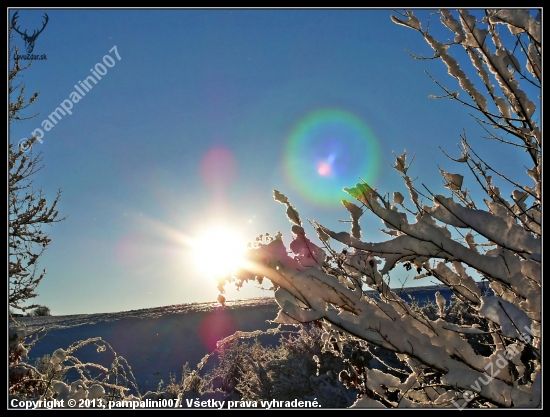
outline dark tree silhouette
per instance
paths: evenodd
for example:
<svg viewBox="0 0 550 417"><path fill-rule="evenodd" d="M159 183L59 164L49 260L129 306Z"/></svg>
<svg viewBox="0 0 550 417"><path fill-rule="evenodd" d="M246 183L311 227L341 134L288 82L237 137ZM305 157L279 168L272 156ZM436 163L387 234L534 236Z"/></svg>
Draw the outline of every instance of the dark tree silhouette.
<svg viewBox="0 0 550 417"><path fill-rule="evenodd" d="M52 203L48 204L42 189L35 190L33 178L43 167L41 153L34 154L33 146L37 140L37 137L26 138L16 141L9 132L8 156L9 174L8 182L9 192L9 261L8 265L9 285L8 302L10 309L24 311L38 307L40 305L26 303L37 296L36 289L46 273L45 269L40 271L37 264L40 257L51 242L43 226L64 220L58 217L57 204L62 193L59 189ZM39 93L34 93L28 100L25 96L25 86L18 81L21 73L29 68L32 62L22 67L18 55L18 47L12 44L10 51L9 88L9 100L8 117L9 125L36 117L36 115L25 116L25 112L37 99ZM13 39L12 28L10 26L9 41Z"/></svg>

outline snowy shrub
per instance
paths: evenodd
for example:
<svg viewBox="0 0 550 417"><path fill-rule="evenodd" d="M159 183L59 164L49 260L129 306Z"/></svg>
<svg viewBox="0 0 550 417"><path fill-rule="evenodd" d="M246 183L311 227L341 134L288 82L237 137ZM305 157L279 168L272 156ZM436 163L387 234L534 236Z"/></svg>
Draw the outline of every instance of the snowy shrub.
<svg viewBox="0 0 550 417"><path fill-rule="evenodd" d="M55 369L57 368L52 360L52 355L47 354L35 360L35 367L38 372L47 380L54 380L61 381L65 379L65 374L64 370L60 369Z"/></svg>
<svg viewBox="0 0 550 417"><path fill-rule="evenodd" d="M45 306L40 306L36 308L29 313L29 316L34 317L47 316L51 316L51 312L49 308Z"/></svg>
<svg viewBox="0 0 550 417"><path fill-rule="evenodd" d="M36 378L37 373L33 367L24 361L29 349L23 344L28 337L33 335L28 331L22 327L16 328L9 328L8 361L8 377L9 381L8 392L9 395L21 398L38 395L43 391L44 387L40 380Z"/></svg>
<svg viewBox="0 0 550 417"><path fill-rule="evenodd" d="M192 370L187 361L183 366L182 372L182 376L179 383L175 374L169 374L169 381L165 389L161 386L159 386L158 392L166 392L172 394L176 397L180 394L186 392L201 393L205 390L207 383L198 373L196 370Z"/></svg>
<svg viewBox="0 0 550 417"><path fill-rule="evenodd" d="M275 190L274 199L285 206L293 236L288 251L280 232L267 239L260 238L247 252L247 266L220 282L220 290L229 281L240 287L244 282L270 280L275 288L275 298L280 307L277 322L286 324L315 322L322 324L324 349L338 355L345 343L356 343L361 351L373 346L393 352L404 366L396 367L393 373L365 366L365 356L357 353L340 373L341 382L359 389L356 407L540 407L541 400L541 131L536 121L541 81L541 31L539 18L524 10L490 10L480 20L466 11L439 10L440 21L453 33L454 41L439 43L410 10L391 19L396 23L419 32L434 51L433 59L442 61L467 97L436 82L444 91L441 97L460 102L477 112L476 118L496 145L512 147L529 159L526 173L506 172L485 162L463 134L461 154L451 159L469 171L473 182L485 194L483 201L475 201L466 187L465 176L440 170L447 195L418 188L409 174L410 165L405 151L396 158L394 168L402 178L411 200L408 204L400 191L383 195L364 181L344 190L358 202L342 201L352 220L351 233L331 230L316 222L311 222L320 242L315 243L308 238L298 211L285 195ZM417 269L417 279L429 276L447 286L461 303L452 314L439 298L432 314L426 314L404 302L388 285L390 274L400 265ZM362 242L360 219L368 212L383 223L389 240L378 242ZM451 53L460 47L474 70L464 71ZM476 280L488 280L493 295L482 294ZM346 247L341 252L332 248L333 241ZM368 296L366 289L376 289L378 297Z"/></svg>
<svg viewBox="0 0 550 417"><path fill-rule="evenodd" d="M31 332L24 327L14 327L9 329L9 381L8 392L10 399L33 400L31 401L71 400L102 399L106 401L113 401L130 398L132 392L139 392L135 379L129 366L123 357L117 355L109 344L100 338L92 338L74 343L66 349L59 348L52 353L37 360L35 367L25 360L29 350L38 339L29 340L44 329ZM77 350L89 345L95 345L99 354L109 351L113 357L112 365L107 367L94 363L83 363L74 355Z"/></svg>
<svg viewBox="0 0 550 417"><path fill-rule="evenodd" d="M225 394L221 399L256 401L276 399L280 401L293 400L317 400L322 407L338 408L350 406L361 390L368 391L362 368L375 372L379 371L406 380L412 369L392 351L364 341L347 338L339 332L327 333L314 323L295 325L300 329L291 332L274 347L242 338L232 340L218 349L218 364L202 378L203 389L195 391L195 396L202 396L207 392L217 391ZM450 323L488 330L488 321L469 312L469 306L456 298L445 307L443 318ZM413 298L407 303L419 315L435 321L441 315L439 306L433 301L421 304ZM488 356L491 337L486 333L463 334L477 353ZM393 401L399 400L397 394L389 389L385 392Z"/></svg>
<svg viewBox="0 0 550 417"><path fill-rule="evenodd" d="M261 402L275 399L279 401L306 400L316 400L323 407L344 407L352 405L356 392L348 392L338 378L338 373L343 365L343 360L331 352L323 349L323 344L320 338L322 330L315 325L303 325L298 331L287 332L276 346L264 345L256 339L252 341L242 338L230 340L219 347L217 356L218 364L205 375L205 380L210 381L208 390L226 393L225 398L234 401L240 400Z"/></svg>

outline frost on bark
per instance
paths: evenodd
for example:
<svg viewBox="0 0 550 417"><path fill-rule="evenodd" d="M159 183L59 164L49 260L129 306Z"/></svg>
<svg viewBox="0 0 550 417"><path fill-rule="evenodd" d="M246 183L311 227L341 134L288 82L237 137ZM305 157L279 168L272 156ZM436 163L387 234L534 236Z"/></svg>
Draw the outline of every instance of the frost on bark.
<svg viewBox="0 0 550 417"><path fill-rule="evenodd" d="M539 407L541 403L541 131L537 122L541 80L541 32L539 16L531 11L490 9L472 14L465 10L439 10L439 19L451 32L453 40L443 43L433 37L410 10L392 17L393 22L419 32L434 51L433 59L440 59L465 93L465 97L434 80L444 93L440 98L454 100L475 110L474 116L492 139L500 146L512 146L519 152L527 152L531 165L526 168L530 183L519 180L520 175L488 165L463 136L461 154L450 159L469 168L470 177L440 170L447 195L417 187L408 175L407 153L397 156L394 168L402 177L411 201L408 207L403 193L393 190L391 201L364 182L345 189L357 202L342 201L352 218L352 232L330 230L317 222L312 222L318 238L318 244L307 238L297 210L281 192L275 190L275 199L287 208L286 214L292 223L293 240L287 248L280 233L274 238L259 240L247 253L248 265L226 280L240 286L246 281L270 279L280 308L276 322L290 324L316 322L326 330L322 340L351 340L396 352L403 366L391 374L352 363L342 376L361 389L356 406L412 407ZM445 300L437 296L438 314L430 318L407 303L389 287L388 279L397 266L417 269L417 278L432 276L454 292L455 301L471 319L456 323L450 320ZM360 217L368 212L381 220L390 239L382 242L361 241ZM484 201L474 201L464 184L469 180L486 194ZM512 195L507 199L493 181L493 176L508 184ZM460 64L451 54L455 48L463 48L470 60ZM488 280L493 295L482 294L477 281ZM335 240L346 247L339 253L330 246ZM327 343L325 348L338 351L338 343ZM473 65L475 72L465 72L460 66ZM467 74L477 74L475 81Z"/></svg>

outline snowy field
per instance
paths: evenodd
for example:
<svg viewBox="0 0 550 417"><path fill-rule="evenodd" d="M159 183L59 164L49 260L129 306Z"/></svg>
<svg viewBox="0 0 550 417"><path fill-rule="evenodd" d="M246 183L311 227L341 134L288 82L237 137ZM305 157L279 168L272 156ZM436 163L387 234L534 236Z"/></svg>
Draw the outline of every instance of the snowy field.
<svg viewBox="0 0 550 417"><path fill-rule="evenodd" d="M215 349L217 341L238 331L249 332L277 327L266 321L275 319L278 308L273 298L258 298L236 301L228 301L224 309L218 302L185 304L113 313L40 317L22 317L17 320L31 330L44 328L45 334L30 350L29 355L30 362L47 354L51 355L57 348L65 349L77 341L100 337L111 345L116 353L126 359L131 367L141 391L155 390L161 380L167 383L171 373L180 379L183 365L187 362L191 368L195 368L202 358ZM447 287L432 286L409 288L402 291L403 298L409 302L409 294L422 304L429 300L434 301L434 294L438 289L448 301L451 294ZM92 344L79 350L73 355L83 362L93 362L108 366L114 357L108 352L98 353ZM264 344L276 344L279 336L263 335L260 340Z"/></svg>
<svg viewBox="0 0 550 417"><path fill-rule="evenodd" d="M224 309L216 302L210 303L186 304L114 313L41 317L34 318L24 317L19 319L20 323L36 330L44 327L46 334L29 352L30 362L46 354L51 354L58 348L65 349L75 342L91 338L100 337L111 345L116 353L126 359L131 367L140 389L145 391L156 389L160 380L167 382L171 373L180 378L183 364L187 362L193 369L206 354L215 349L217 341L232 334L238 330L245 331L266 330L277 325L269 325L265 320L273 320L277 314L277 307L273 299L266 298L229 302ZM74 355L83 362L93 362L108 366L114 357L108 352L97 353L93 344L77 351Z"/></svg>

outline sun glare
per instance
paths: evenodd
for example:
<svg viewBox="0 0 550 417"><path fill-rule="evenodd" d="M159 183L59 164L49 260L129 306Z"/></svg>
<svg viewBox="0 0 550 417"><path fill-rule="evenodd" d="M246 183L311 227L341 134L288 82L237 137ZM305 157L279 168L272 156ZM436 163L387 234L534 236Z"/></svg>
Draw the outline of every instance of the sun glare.
<svg viewBox="0 0 550 417"><path fill-rule="evenodd" d="M243 255L246 250L246 241L235 231L223 226L218 227L214 227L202 233L195 243L194 248L194 258L200 270L212 277L222 276L230 273L243 264Z"/></svg>

